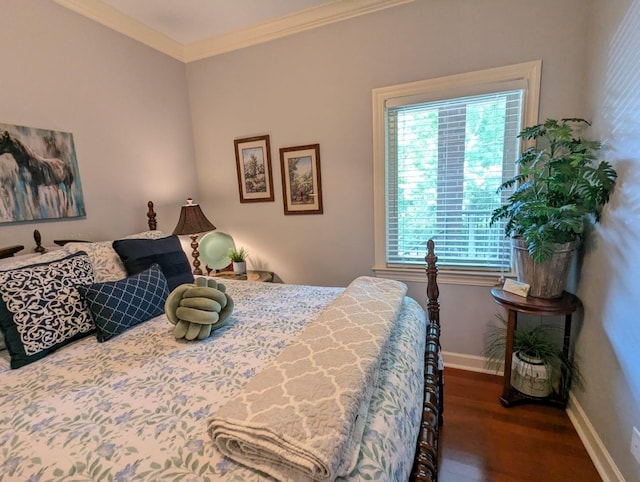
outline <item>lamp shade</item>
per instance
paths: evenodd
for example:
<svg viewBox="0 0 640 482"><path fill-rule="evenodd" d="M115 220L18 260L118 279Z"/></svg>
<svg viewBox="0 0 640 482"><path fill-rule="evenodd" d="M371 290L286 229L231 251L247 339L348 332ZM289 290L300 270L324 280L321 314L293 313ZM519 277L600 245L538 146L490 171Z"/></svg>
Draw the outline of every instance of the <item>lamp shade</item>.
<svg viewBox="0 0 640 482"><path fill-rule="evenodd" d="M215 230L216 228L206 217L198 204L194 204L192 199L188 198L187 203L181 207L180 216L176 227L173 232L174 235L191 235Z"/></svg>

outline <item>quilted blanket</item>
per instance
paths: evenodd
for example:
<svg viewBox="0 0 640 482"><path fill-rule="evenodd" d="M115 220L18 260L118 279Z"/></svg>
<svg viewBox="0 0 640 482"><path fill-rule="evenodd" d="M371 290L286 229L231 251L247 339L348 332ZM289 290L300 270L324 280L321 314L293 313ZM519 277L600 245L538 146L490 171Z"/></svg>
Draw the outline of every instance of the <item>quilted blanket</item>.
<svg viewBox="0 0 640 482"><path fill-rule="evenodd" d="M230 458L282 481L328 481L347 474L355 467L371 398L376 383L381 357L399 313L406 291L406 285L395 281L360 276L350 284L303 332L297 341L287 347L234 397L217 411L210 419L209 432L219 450Z"/></svg>

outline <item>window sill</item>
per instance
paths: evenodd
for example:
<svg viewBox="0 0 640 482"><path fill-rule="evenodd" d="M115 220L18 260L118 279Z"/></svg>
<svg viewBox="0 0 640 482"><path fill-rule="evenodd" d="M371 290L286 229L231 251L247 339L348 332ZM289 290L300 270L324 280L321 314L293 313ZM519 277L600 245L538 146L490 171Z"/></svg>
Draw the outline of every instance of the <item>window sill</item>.
<svg viewBox="0 0 640 482"><path fill-rule="evenodd" d="M501 273L488 273L454 270L438 269L438 285L444 285L448 284L453 285L480 286L491 287L501 283ZM376 277L409 282L419 282L426 283L427 279L424 267L409 268L407 267L397 268L381 267L372 267ZM505 273L504 278L516 278Z"/></svg>

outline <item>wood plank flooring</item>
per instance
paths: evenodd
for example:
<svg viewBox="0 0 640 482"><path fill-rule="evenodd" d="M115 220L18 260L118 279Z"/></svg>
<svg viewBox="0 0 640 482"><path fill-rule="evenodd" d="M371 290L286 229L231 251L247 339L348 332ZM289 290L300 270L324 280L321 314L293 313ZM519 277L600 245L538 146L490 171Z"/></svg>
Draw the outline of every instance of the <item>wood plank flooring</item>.
<svg viewBox="0 0 640 482"><path fill-rule="evenodd" d="M445 401L444 424L441 428L439 452L440 456L439 482L602 482L565 411L557 408L530 404L507 408L502 407L498 400L502 387L502 377L446 368L445 373Z"/></svg>

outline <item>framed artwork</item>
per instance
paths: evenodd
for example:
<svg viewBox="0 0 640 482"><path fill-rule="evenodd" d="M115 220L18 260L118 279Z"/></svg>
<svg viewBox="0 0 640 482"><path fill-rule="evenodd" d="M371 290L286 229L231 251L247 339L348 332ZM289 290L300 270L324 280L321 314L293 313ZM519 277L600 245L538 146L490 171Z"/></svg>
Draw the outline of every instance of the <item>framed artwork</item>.
<svg viewBox="0 0 640 482"><path fill-rule="evenodd" d="M280 148L280 155L285 215L296 214L323 214L320 167L320 157L319 144Z"/></svg>
<svg viewBox="0 0 640 482"><path fill-rule="evenodd" d="M233 140L234 141L239 192L241 203L274 201L270 146L270 141L268 135Z"/></svg>
<svg viewBox="0 0 640 482"><path fill-rule="evenodd" d="M0 124L0 223L8 223L50 219L80 217L86 214L73 137L70 133L6 124Z"/></svg>

